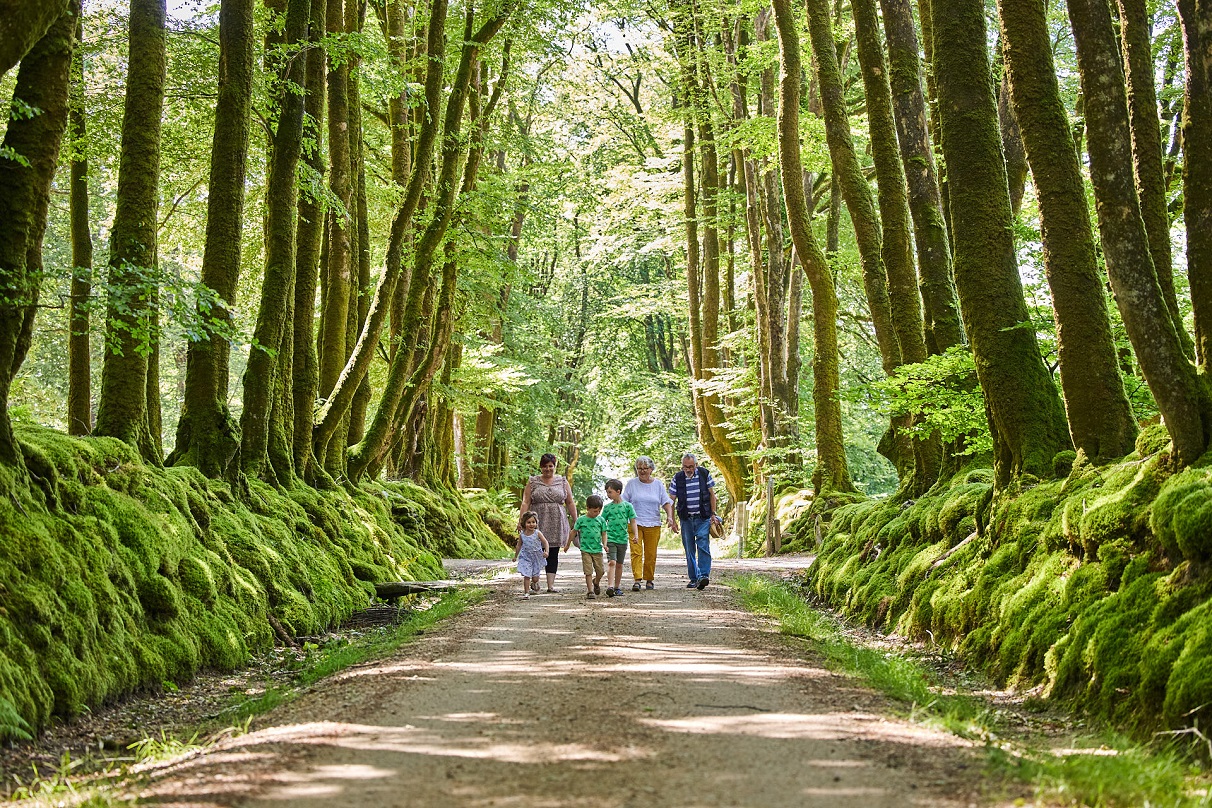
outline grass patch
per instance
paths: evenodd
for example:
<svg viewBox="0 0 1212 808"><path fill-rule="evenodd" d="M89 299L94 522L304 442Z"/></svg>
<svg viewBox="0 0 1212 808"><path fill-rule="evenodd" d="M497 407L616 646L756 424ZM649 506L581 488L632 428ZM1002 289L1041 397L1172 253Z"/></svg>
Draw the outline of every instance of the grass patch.
<svg viewBox="0 0 1212 808"><path fill-rule="evenodd" d="M1012 776L1035 785L1039 798L1066 804L1113 808L1144 805L1183 808L1212 805L1212 780L1184 749L1173 741L1144 745L1111 731L1074 737L1064 753L1006 737L1006 728L999 723L993 706L976 696L944 694L931 672L913 659L860 644L846 635L840 620L809 605L792 586L758 576L742 576L729 581L748 610L777 619L783 634L807 639L832 668L851 675L908 707L907 716L912 720L938 726L959 735L984 741L991 772Z"/></svg>

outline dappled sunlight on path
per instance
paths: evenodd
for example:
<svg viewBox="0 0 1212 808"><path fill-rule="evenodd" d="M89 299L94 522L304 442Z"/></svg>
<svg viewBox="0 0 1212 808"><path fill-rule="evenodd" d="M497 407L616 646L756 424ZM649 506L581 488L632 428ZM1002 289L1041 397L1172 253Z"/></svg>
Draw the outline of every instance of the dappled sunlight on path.
<svg viewBox="0 0 1212 808"><path fill-rule="evenodd" d="M952 776L976 761L965 741L890 717L880 700L847 680L802 660L759 619L737 609L729 591L716 585L701 593L683 588L674 565L662 564L657 590L586 601L575 578L561 575L562 594L523 600L501 592L395 658L345 672L267 719L277 724L225 742L211 752L156 771L143 797L154 804L208 806L243 805L405 806L435 803L475 806L872 806L989 804L975 795L972 781Z"/></svg>

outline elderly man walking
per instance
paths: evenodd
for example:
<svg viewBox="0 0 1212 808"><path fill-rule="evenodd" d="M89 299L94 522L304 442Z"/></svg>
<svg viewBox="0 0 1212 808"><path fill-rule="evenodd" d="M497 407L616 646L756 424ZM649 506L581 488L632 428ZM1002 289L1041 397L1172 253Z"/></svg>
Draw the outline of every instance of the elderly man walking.
<svg viewBox="0 0 1212 808"><path fill-rule="evenodd" d="M690 582L686 587L701 590L708 586L711 563L710 540L710 527L713 520L719 520L716 515L717 499L712 478L706 469L698 465L695 455L688 453L682 457L682 469L673 476L668 492L674 503L678 515ZM677 533L680 527L674 524L673 529Z"/></svg>

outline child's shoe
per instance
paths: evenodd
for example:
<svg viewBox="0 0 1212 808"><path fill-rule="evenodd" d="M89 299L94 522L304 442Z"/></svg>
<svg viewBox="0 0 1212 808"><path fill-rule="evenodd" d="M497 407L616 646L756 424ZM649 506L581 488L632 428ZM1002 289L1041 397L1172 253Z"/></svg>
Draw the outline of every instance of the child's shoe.
<svg viewBox="0 0 1212 808"><path fill-rule="evenodd" d="M594 580L593 589L593 593L596 595L601 593L600 585L599 581Z"/></svg>
<svg viewBox="0 0 1212 808"><path fill-rule="evenodd" d="M586 597L588 599L595 599L596 597L595 593L593 592L587 592Z"/></svg>
<svg viewBox="0 0 1212 808"><path fill-rule="evenodd" d="M606 591L607 596L613 598L619 593L613 588L608 587Z"/></svg>

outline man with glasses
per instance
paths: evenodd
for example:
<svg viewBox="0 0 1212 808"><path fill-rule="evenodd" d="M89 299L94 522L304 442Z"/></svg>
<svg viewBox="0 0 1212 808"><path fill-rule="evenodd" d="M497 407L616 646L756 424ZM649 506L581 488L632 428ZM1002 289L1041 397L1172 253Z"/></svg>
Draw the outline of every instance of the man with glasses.
<svg viewBox="0 0 1212 808"><path fill-rule="evenodd" d="M713 520L719 520L716 515L717 499L712 478L705 468L698 466L695 455L688 453L682 457L682 469L674 475L668 490L669 495L673 498L680 523L680 528L690 581L687 587L702 590L708 585L711 564L710 541L710 528ZM673 530L679 533L679 526L675 523Z"/></svg>

